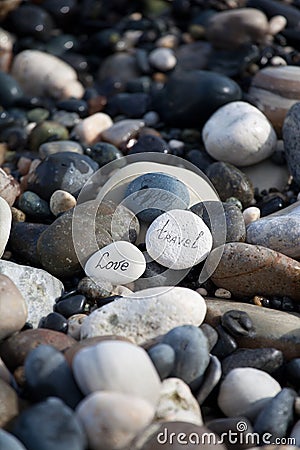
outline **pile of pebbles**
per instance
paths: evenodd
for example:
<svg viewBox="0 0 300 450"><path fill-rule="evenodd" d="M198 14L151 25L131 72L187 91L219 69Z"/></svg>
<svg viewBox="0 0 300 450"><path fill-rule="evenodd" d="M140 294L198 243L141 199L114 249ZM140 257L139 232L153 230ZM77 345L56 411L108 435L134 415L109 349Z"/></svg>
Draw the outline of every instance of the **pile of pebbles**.
<svg viewBox="0 0 300 450"><path fill-rule="evenodd" d="M300 118L300 1L255 0L1 0L0 9L0 447L5 450L145 450L215 447L221 449L300 447Z"/></svg>

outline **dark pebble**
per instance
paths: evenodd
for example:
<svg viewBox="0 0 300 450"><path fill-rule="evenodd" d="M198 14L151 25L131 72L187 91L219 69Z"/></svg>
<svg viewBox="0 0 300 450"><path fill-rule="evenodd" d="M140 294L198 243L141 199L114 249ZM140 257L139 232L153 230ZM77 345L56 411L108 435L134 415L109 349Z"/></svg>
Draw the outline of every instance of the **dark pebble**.
<svg viewBox="0 0 300 450"><path fill-rule="evenodd" d="M222 371L221 364L219 360L215 355L211 355L209 364L204 374L203 378L203 382L201 385L196 397L200 406L203 403L220 381L222 375Z"/></svg>
<svg viewBox="0 0 300 450"><path fill-rule="evenodd" d="M283 355L281 351L273 348L259 348L257 349L238 349L233 353L222 360L222 364L223 376L225 376L232 370L236 368L246 367L250 367L264 371L268 373L272 373L278 369L283 363Z"/></svg>
<svg viewBox="0 0 300 450"><path fill-rule="evenodd" d="M161 343L154 346L149 349L148 354L152 361L162 381L169 376L173 369L175 362L175 357L176 357L174 349L168 344Z"/></svg>
<svg viewBox="0 0 300 450"><path fill-rule="evenodd" d="M44 224L25 222L13 222L9 242L10 247L17 257L20 257L25 263L34 265L35 266L40 266L40 260L37 251L37 242L40 236L48 227L48 225Z"/></svg>
<svg viewBox="0 0 300 450"><path fill-rule="evenodd" d="M140 118L148 111L150 102L149 95L144 93L119 93L112 97L108 102L105 112L112 117L119 115L124 115L128 118Z"/></svg>
<svg viewBox="0 0 300 450"><path fill-rule="evenodd" d="M65 317L62 315L56 312L52 312L45 317L42 317L39 323L39 328L42 328L51 329L58 332L67 333L68 329L68 323Z"/></svg>
<svg viewBox="0 0 300 450"><path fill-rule="evenodd" d="M98 142L93 146L85 150L86 155L87 155L92 159L99 164L99 167L103 167L106 164L117 159L119 159L123 157L122 153L118 148L111 144L103 142Z"/></svg>
<svg viewBox="0 0 300 450"><path fill-rule="evenodd" d="M22 90L17 81L13 77L8 74L4 72L0 71L0 105L5 108L13 106L18 99L22 98L23 94Z"/></svg>
<svg viewBox="0 0 300 450"><path fill-rule="evenodd" d="M17 151L19 152L25 149L27 144L28 135L26 129L22 128L19 126L13 126L5 129L1 132L0 137L0 141L2 142L6 142L9 149L9 150L13 151Z"/></svg>
<svg viewBox="0 0 300 450"><path fill-rule="evenodd" d="M23 4L18 8L11 13L9 17L13 29L16 30L19 36L30 36L40 40L45 41L49 38L54 25L51 15L43 8L36 5L28 4Z"/></svg>
<svg viewBox="0 0 300 450"><path fill-rule="evenodd" d="M300 387L300 358L294 358L286 364L285 368L286 380L293 386L297 389L299 389Z"/></svg>
<svg viewBox="0 0 300 450"><path fill-rule="evenodd" d="M264 199L260 202L259 202L254 206L256 206L260 209L261 213L261 217L263 217L273 213L282 209L286 206L287 206L286 203L282 197L278 195L269 195Z"/></svg>
<svg viewBox="0 0 300 450"><path fill-rule="evenodd" d="M25 446L27 450L85 450L87 444L85 434L80 423L76 417L74 412L58 398L50 398L25 410L16 418L11 431Z"/></svg>
<svg viewBox="0 0 300 450"><path fill-rule="evenodd" d="M84 118L87 117L88 113L88 106L86 102L87 101L76 99L67 99L56 103L56 106L58 109L70 112L74 112L78 114L80 118Z"/></svg>
<svg viewBox="0 0 300 450"><path fill-rule="evenodd" d="M62 315L67 318L75 314L79 314L84 312L84 310L86 302L86 297L83 295L77 294L79 295L74 295L59 301L54 305L54 310Z"/></svg>
<svg viewBox="0 0 300 450"><path fill-rule="evenodd" d="M66 127L57 122L49 120L45 120L45 121L38 123L32 130L29 136L29 146L32 151L38 151L40 145L46 142L52 141L63 140L68 140L69 133Z"/></svg>
<svg viewBox="0 0 300 450"><path fill-rule="evenodd" d="M49 207L48 202L42 199L35 193L28 190L21 194L18 200L18 208L26 214L33 217L37 220L49 219L52 215Z"/></svg>
<svg viewBox="0 0 300 450"><path fill-rule="evenodd" d="M25 369L26 389L28 396L36 401L40 401L44 400L48 397L57 397L64 401L66 405L72 408L76 407L78 403L82 400L83 396L76 384L73 377L71 369L62 353L51 346L47 345L41 345L30 352L25 361Z"/></svg>
<svg viewBox="0 0 300 450"><path fill-rule="evenodd" d="M46 200L49 200L54 191L61 189L66 191L76 196L86 182L98 168L98 164L86 155L82 155L72 152L61 152L59 153L50 155L43 160L31 174L28 180L28 189L36 193Z"/></svg>
<svg viewBox="0 0 300 450"><path fill-rule="evenodd" d="M186 155L186 159L197 167L201 170L206 173L206 172L208 168L214 161L207 152L203 150L193 149L189 151L188 151Z"/></svg>
<svg viewBox="0 0 300 450"><path fill-rule="evenodd" d="M220 418L212 420L207 423L207 427L218 435L224 437L224 443L228 450L240 450L248 448L252 448L257 442L255 440L255 436L253 436L253 442L251 439L251 434L253 433L253 429L250 421L245 417L237 417L231 418ZM240 423L245 423L245 431L239 431L237 425Z"/></svg>
<svg viewBox="0 0 300 450"><path fill-rule="evenodd" d="M278 438L282 438L286 436L287 430L292 423L294 418L294 403L297 395L294 390L287 388L283 388L275 397L271 399L261 411L254 422L254 432L258 432L262 437L264 433L269 433L271 436L273 441Z"/></svg>
<svg viewBox="0 0 300 450"><path fill-rule="evenodd" d="M144 135L140 136L135 144L129 149L128 153L129 155L134 154L141 153L154 152L165 153L169 153L169 148L167 142L163 139L157 136L146 134Z"/></svg>
<svg viewBox="0 0 300 450"><path fill-rule="evenodd" d="M100 308L110 303L111 303L117 299L122 298L122 296L118 295L113 295L113 296L98 298L97 297L96 304L98 308Z"/></svg>
<svg viewBox="0 0 300 450"><path fill-rule="evenodd" d="M0 448L4 450L25 450L25 449L22 443L14 436L8 432L3 429L0 429Z"/></svg>
<svg viewBox="0 0 300 450"><path fill-rule="evenodd" d="M208 342L208 345L209 353L212 349L216 344L218 340L218 334L214 328L210 325L206 323L203 323L200 327L200 328L206 337Z"/></svg>
<svg viewBox="0 0 300 450"><path fill-rule="evenodd" d="M254 336L255 331L254 326L251 319L247 313L243 311L237 310L228 311L222 316L221 321L222 326L231 334L236 337L241 336L250 336L248 335Z"/></svg>
<svg viewBox="0 0 300 450"><path fill-rule="evenodd" d="M209 363L208 343L205 334L198 328L191 325L183 325L173 329L164 336L161 342L163 344L167 344L173 348L175 352L175 364L173 369L170 374L171 376L180 378L188 384L193 389L197 389L200 385L202 381L204 373Z"/></svg>
<svg viewBox="0 0 300 450"><path fill-rule="evenodd" d="M212 354L216 356L220 359L222 359L234 352L237 348L238 347L236 342L234 338L226 332L222 326L219 325L215 328L218 334L218 339L217 343L213 349L212 350Z"/></svg>

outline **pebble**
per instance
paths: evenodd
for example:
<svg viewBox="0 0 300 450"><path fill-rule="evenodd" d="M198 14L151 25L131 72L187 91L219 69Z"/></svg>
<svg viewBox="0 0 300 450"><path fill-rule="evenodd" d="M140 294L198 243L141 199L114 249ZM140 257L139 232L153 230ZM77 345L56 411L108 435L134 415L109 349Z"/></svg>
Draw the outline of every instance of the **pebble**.
<svg viewBox="0 0 300 450"><path fill-rule="evenodd" d="M300 171L298 166L299 164L299 146L298 142L300 135L299 129L300 117L300 106L299 102L293 105L288 111L284 120L282 131L285 155L290 174L293 176L295 182L298 184L300 183Z"/></svg>
<svg viewBox="0 0 300 450"><path fill-rule="evenodd" d="M169 345L164 343L160 343L155 345L149 349L148 354L154 365L162 381L169 376L174 367L175 363L175 350Z"/></svg>
<svg viewBox="0 0 300 450"><path fill-rule="evenodd" d="M254 191L253 186L249 178L240 170L231 164L224 162L216 162L210 165L206 173L219 195L221 200L225 202L229 197L234 197L240 200L244 207L250 206L254 198Z"/></svg>
<svg viewBox="0 0 300 450"><path fill-rule="evenodd" d="M83 323L83 322L87 316L84 314L75 314L71 316L70 316L67 321L67 327L68 335L72 337L74 339L78 341L80 340L81 327Z"/></svg>
<svg viewBox="0 0 300 450"><path fill-rule="evenodd" d="M12 217L12 213L8 203L0 195L0 256L1 258L5 250L10 234Z"/></svg>
<svg viewBox="0 0 300 450"><path fill-rule="evenodd" d="M99 141L101 136L101 133L111 127L113 123L109 115L104 113L98 112L84 119L78 124L74 127L72 132L71 137L76 137L82 144L87 145L92 145Z"/></svg>
<svg viewBox="0 0 300 450"><path fill-rule="evenodd" d="M129 149L128 154L130 155L138 153L152 152L165 153L169 153L169 147L166 141L163 139L155 135L149 134L140 134L138 137L137 142Z"/></svg>
<svg viewBox="0 0 300 450"><path fill-rule="evenodd" d="M73 315L83 313L85 307L86 301L86 299L84 295L78 294L76 295L69 295L65 297L64 296L57 300L56 304L54 306L54 310L59 313L63 315L64 317L68 318Z"/></svg>
<svg viewBox="0 0 300 450"><path fill-rule="evenodd" d="M166 72L171 70L175 67L177 62L176 57L171 49L167 48L164 48L160 47L162 48L157 48L151 51L148 58L151 65L153 67L158 70L162 72Z"/></svg>
<svg viewBox="0 0 300 450"><path fill-rule="evenodd" d="M14 418L19 414L19 404L18 397L16 392L10 385L0 378L0 396L1 408L0 427L3 428ZM1 439L0 442L1 444Z"/></svg>
<svg viewBox="0 0 300 450"><path fill-rule="evenodd" d="M273 250L257 245L241 243L229 243L224 245L224 250L218 266L211 278L214 283L218 286L229 290L233 295L238 297L259 295L279 295L288 296L296 300L300 299L299 292L299 262ZM210 264L214 264L214 252L217 250L213 250L207 261L209 271Z"/></svg>
<svg viewBox="0 0 300 450"><path fill-rule="evenodd" d="M247 208L243 211L243 215L245 223L246 226L253 222L258 221L256 220L260 219L260 209L257 207L253 206Z"/></svg>
<svg viewBox="0 0 300 450"><path fill-rule="evenodd" d="M22 294L10 278L6 276L1 274L0 277L0 312L1 310L0 319L0 341L10 336L14 333L22 329L27 319L27 306Z"/></svg>
<svg viewBox="0 0 300 450"><path fill-rule="evenodd" d="M288 388L283 388L277 395L270 400L256 418L254 425L254 432L260 433L261 437L265 433L270 433L273 439L281 438L285 437L288 429L293 422L294 416L294 403L297 395L296 392Z"/></svg>
<svg viewBox="0 0 300 450"><path fill-rule="evenodd" d="M48 202L42 199L35 193L28 190L22 194L20 196L18 200L18 208L22 211L27 215L33 217L37 220L49 219L51 216L51 212L49 208Z"/></svg>
<svg viewBox="0 0 300 450"><path fill-rule="evenodd" d="M214 355L210 355L210 361L205 373L203 382L201 385L196 397L199 404L200 405L204 404L203 403L213 390L218 384L220 380L222 375L222 371L221 364L218 358Z"/></svg>
<svg viewBox="0 0 300 450"><path fill-rule="evenodd" d="M13 205L17 197L20 193L20 187L18 182L10 175L6 174L4 170L0 167L0 197L2 198L11 206Z"/></svg>
<svg viewBox="0 0 300 450"><path fill-rule="evenodd" d="M275 348L283 353L286 360L299 357L299 340L298 329L300 325L300 318L296 315L281 311L258 307L256 305L237 302L234 303L235 310L247 313L252 322L254 331L244 336L235 336L236 341L238 342L239 348ZM232 301L210 299L207 302L207 315L204 321L214 327L218 325L221 317L228 312L232 310L233 306Z"/></svg>
<svg viewBox="0 0 300 450"><path fill-rule="evenodd" d="M300 358L294 358L285 365L285 375L289 383L290 384L298 389L300 386L299 387L300 377L299 378L300 370Z"/></svg>
<svg viewBox="0 0 300 450"><path fill-rule="evenodd" d="M214 296L218 298L230 299L231 297L231 292L227 290L222 288L219 288L215 291Z"/></svg>
<svg viewBox="0 0 300 450"><path fill-rule="evenodd" d="M83 85L77 80L77 75L75 71L72 67L56 56L37 50L24 50L15 56L12 67L12 75L17 81L27 96L48 96L59 100L71 97L82 98L84 91Z"/></svg>
<svg viewBox="0 0 300 450"><path fill-rule="evenodd" d="M57 140L61 139L63 140L67 140L69 136L69 132L65 126L54 120L48 120L39 123L33 127L31 131L28 139L30 150L34 151L38 151L39 147L44 143L52 139Z"/></svg>
<svg viewBox="0 0 300 450"><path fill-rule="evenodd" d="M130 443L137 434L150 424L153 418L155 410L151 404L145 400L136 396L117 392L108 392L95 392L86 397L79 405L76 410L76 416L82 424L88 439L89 448L92 450L118 450L122 448L130 446Z"/></svg>
<svg viewBox="0 0 300 450"><path fill-rule="evenodd" d="M206 337L208 342L208 348L209 352L211 351L216 344L218 339L218 334L214 328L208 324L206 323L202 323L202 324L200 327L200 328Z"/></svg>
<svg viewBox="0 0 300 450"><path fill-rule="evenodd" d="M293 105L300 100L299 89L299 80L300 68L295 65L287 65L289 66L269 67L263 68L256 73L251 82L249 93L252 99L258 103L260 108L272 124L276 132L280 135L282 130L283 123L287 113Z"/></svg>
<svg viewBox="0 0 300 450"><path fill-rule="evenodd" d="M254 414L255 410L256 415L261 411L269 400L277 395L281 390L279 383L267 373L257 369L246 367L248 368L238 368L231 370L221 383L218 399L218 404L220 408L227 417L231 417L247 415L248 413Z"/></svg>
<svg viewBox="0 0 300 450"><path fill-rule="evenodd" d="M245 102L237 101L239 102L232 102L218 109L209 119L203 128L202 135L206 150L211 156L217 160L230 163L237 166L247 166L255 164L269 157L274 152L277 142L276 134L272 126L265 116L255 107Z"/></svg>
<svg viewBox="0 0 300 450"><path fill-rule="evenodd" d="M12 251L14 255L18 255L18 259L19 259L25 264L30 264L34 266L40 266L40 260L37 253L37 242L40 236L48 227L48 225L21 221L20 222L16 221L17 222L13 222L9 239L9 244Z"/></svg>
<svg viewBox="0 0 300 450"><path fill-rule="evenodd" d="M143 120L137 119L125 119L115 123L110 127L101 132L101 140L110 143L118 148L126 144L131 139L135 138L144 126L145 124Z"/></svg>
<svg viewBox="0 0 300 450"><path fill-rule="evenodd" d="M238 346L236 341L234 337L227 332L222 326L218 325L215 328L218 334L218 340L216 344L212 350L212 354L216 356L220 359L222 359L231 354L236 350Z"/></svg>
<svg viewBox="0 0 300 450"><path fill-rule="evenodd" d="M198 326L203 322L206 312L206 305L204 299L197 293L187 288L168 286L170 287L156 287L138 291L127 296L119 299L92 312L83 323L81 330L81 340L90 337L114 334L126 337L139 345L149 342L153 339L163 335L175 327L186 324Z"/></svg>
<svg viewBox="0 0 300 450"><path fill-rule="evenodd" d="M42 317L40 320L39 324L39 328L43 328L50 329L60 332L65 333L68 331L68 323L65 317L62 315L56 312L51 312L53 313L49 313L46 317Z"/></svg>
<svg viewBox="0 0 300 450"><path fill-rule="evenodd" d="M122 152L114 146L114 145L103 142L97 142L96 144L92 146L87 148L84 152L99 164L99 168L100 168L114 160L122 158L123 156Z"/></svg>
<svg viewBox="0 0 300 450"><path fill-rule="evenodd" d="M187 384L179 378L168 378L162 382L159 401L156 410L155 417L155 421L179 422L185 422L192 423L196 425L203 425L201 411L198 403Z"/></svg>
<svg viewBox="0 0 300 450"><path fill-rule="evenodd" d="M54 216L57 216L75 207L77 202L74 196L68 192L64 190L57 190L52 193L52 194L50 198L49 205L51 212Z"/></svg>
<svg viewBox="0 0 300 450"><path fill-rule="evenodd" d="M70 347L77 342L69 336L62 333L46 329L39 328L37 329L29 329L13 335L1 343L0 348L0 355L8 369L12 372L20 366L23 366L26 358L30 351L42 344L50 345L60 351L62 351Z"/></svg>
<svg viewBox="0 0 300 450"><path fill-rule="evenodd" d="M200 387L203 378L202 377L209 363L208 342L206 337L200 328L192 325L184 325L172 329L163 337L161 343L171 346L175 352L175 362L172 370L170 376L182 379L185 382L194 390Z"/></svg>
<svg viewBox="0 0 300 450"><path fill-rule="evenodd" d="M22 443L16 438L11 434L3 429L1 429L0 432L0 448L2 447L3 449L8 450L26 450Z"/></svg>
<svg viewBox="0 0 300 450"><path fill-rule="evenodd" d="M238 349L232 354L228 356L222 360L222 370L223 376L226 376L231 370L242 367L250 367L264 371L268 373L272 373L280 367L283 363L283 356L282 352L276 349L272 348L263 348L259 349Z"/></svg>
<svg viewBox="0 0 300 450"><path fill-rule="evenodd" d="M28 313L27 319L33 326L37 327L41 317L53 311L53 304L56 298L60 296L63 290L63 283L42 269L22 265L7 261L0 260L0 273L11 279L23 296L27 305Z"/></svg>
<svg viewBox="0 0 300 450"><path fill-rule="evenodd" d="M233 450L239 445L234 442L236 437L237 442L242 442L240 449L241 448L254 448L252 447L256 442L258 445L258 440L255 434L252 438L253 428L251 422L247 418L242 416L243 417L225 418L219 418L211 420L207 423L208 428L220 436L224 437L224 443L227 449ZM238 425L243 422L244 426ZM232 440L233 432L235 437Z"/></svg>
<svg viewBox="0 0 300 450"><path fill-rule="evenodd" d="M181 209L183 210L188 208L190 200L188 189L181 181L174 177L163 173L155 172L142 175L130 182L125 191L125 205L135 213L139 219L147 222L151 222L164 212L177 209Z"/></svg>
<svg viewBox="0 0 300 450"><path fill-rule="evenodd" d="M248 336L255 333L255 330L251 319L248 314L244 311L236 310L226 311L222 316L221 321L222 326L231 334L234 336Z"/></svg>
<svg viewBox="0 0 300 450"><path fill-rule="evenodd" d="M191 70L189 71L179 71L174 73L168 80L161 91L157 95L154 99L155 110L157 111L164 122L173 127L181 127L196 128L205 123L214 112L221 106L229 102L235 101L241 99L241 92L239 86L233 81L227 77L218 73L199 70ZM205 109L201 106L205 104Z"/></svg>
<svg viewBox="0 0 300 450"><path fill-rule="evenodd" d="M93 279L97 280L98 279L108 281L117 284L127 284L138 279L144 272L146 268L146 262L143 253L135 246L129 242L123 241L116 241L99 250L90 257L87 262L84 269L86 274Z"/></svg>
<svg viewBox="0 0 300 450"><path fill-rule="evenodd" d="M48 450L65 450L69 449L78 450L85 450L87 442L84 431L74 412L61 400L55 397L51 397L46 400L30 407L22 412L15 420L11 431L24 445L29 450L41 449Z"/></svg>
<svg viewBox="0 0 300 450"><path fill-rule="evenodd" d="M200 217L191 212L178 209L174 209L161 215L153 221L147 231L146 238L146 246L148 254L156 261L163 266L176 270L187 269L197 264L206 259L211 250L213 241L212 236L208 228Z"/></svg>
<svg viewBox="0 0 300 450"><path fill-rule="evenodd" d="M75 379L82 392L86 395L96 391L111 391L141 397L155 407L159 398L161 385L159 377L153 364L145 350L131 343L117 340L106 340L93 346L82 349L75 355L72 365Z"/></svg>
<svg viewBox="0 0 300 450"><path fill-rule="evenodd" d="M132 240L134 241L139 232L139 224L137 219L131 211L121 205L117 207L112 203L89 201L76 206L75 210L69 210L55 220L44 233L40 236L37 247L42 266L49 272L56 276L71 276L81 273L82 267L90 256L101 248L109 244L114 240Z"/></svg>
<svg viewBox="0 0 300 450"><path fill-rule="evenodd" d="M41 344L30 352L26 358L24 367L26 383L26 392L36 401L42 401L49 397L58 397L67 405L71 408L75 408L83 397L73 378L72 372L65 358L61 352L49 345Z"/></svg>
<svg viewBox="0 0 300 450"><path fill-rule="evenodd" d="M12 76L7 73L0 71L0 82L1 86L0 93L0 103L2 107L7 108L14 106L14 103L18 100L23 96L23 92L18 83Z"/></svg>
<svg viewBox="0 0 300 450"><path fill-rule="evenodd" d="M83 154L83 150L81 145L77 142L69 140L57 140L59 141L47 142L46 142L40 145L38 149L39 156L42 160L46 158L46 157L56 153L65 152L72 152L80 154Z"/></svg>
<svg viewBox="0 0 300 450"><path fill-rule="evenodd" d="M265 14L257 9L251 8L248 7L219 12L218 14L213 14L211 18L209 19L206 30L206 37L215 47L225 49L233 50L250 43L264 43L269 30L268 20Z"/></svg>
<svg viewBox="0 0 300 450"><path fill-rule="evenodd" d="M74 195L77 195L81 189L98 168L98 164L86 155L82 155L72 152L61 152L59 153L53 154L45 158L30 175L28 179L28 189L39 195L42 198L48 201L56 190L64 190Z"/></svg>

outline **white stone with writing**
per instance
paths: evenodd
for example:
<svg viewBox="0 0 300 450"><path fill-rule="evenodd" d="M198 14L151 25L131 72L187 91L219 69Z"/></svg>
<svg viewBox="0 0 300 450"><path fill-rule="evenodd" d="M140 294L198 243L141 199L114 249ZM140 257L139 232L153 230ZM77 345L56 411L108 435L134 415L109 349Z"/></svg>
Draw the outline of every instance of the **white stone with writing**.
<svg viewBox="0 0 300 450"><path fill-rule="evenodd" d="M175 209L164 213L154 220L148 229L146 235L146 248L150 256L160 264L166 267L178 270L189 268L199 263L205 259L211 251L213 242L211 232L202 219L195 214L189 211Z"/></svg>
<svg viewBox="0 0 300 450"><path fill-rule="evenodd" d="M130 243L125 241L116 241L99 250L90 257L85 266L85 271L88 276L95 280L107 280L114 284L119 284L123 285L136 280L142 275L146 267L146 262L143 254L137 247Z"/></svg>

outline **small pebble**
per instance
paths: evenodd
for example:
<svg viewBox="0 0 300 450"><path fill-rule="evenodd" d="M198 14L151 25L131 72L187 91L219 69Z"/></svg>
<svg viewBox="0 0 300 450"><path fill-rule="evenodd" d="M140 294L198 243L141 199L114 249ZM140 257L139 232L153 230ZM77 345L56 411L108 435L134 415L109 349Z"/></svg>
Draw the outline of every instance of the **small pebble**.
<svg viewBox="0 0 300 450"><path fill-rule="evenodd" d="M243 212L243 215L245 223L246 226L253 222L254 222L259 219L260 219L260 209L254 206L246 208Z"/></svg>
<svg viewBox="0 0 300 450"><path fill-rule="evenodd" d="M236 310L227 311L222 317L221 322L222 326L231 334L234 336L247 336L255 332L253 324L251 319L247 313L243 311Z"/></svg>
<svg viewBox="0 0 300 450"><path fill-rule="evenodd" d="M80 339L81 325L82 327L83 322L87 316L84 314L75 314L71 316L70 316L67 321L67 331L68 335L72 337L74 339L79 341Z"/></svg>
<svg viewBox="0 0 300 450"><path fill-rule="evenodd" d="M56 312L52 312L45 317L42 317L39 323L39 328L45 328L64 333L66 333L68 329L68 323L64 316Z"/></svg>
<svg viewBox="0 0 300 450"><path fill-rule="evenodd" d="M232 354L228 356L222 360L222 372L224 377L232 370L241 367L250 367L264 371L268 373L275 372L283 363L283 355L281 351L275 349L269 348L260 348L256 349L238 349Z"/></svg>
<svg viewBox="0 0 300 450"><path fill-rule="evenodd" d="M220 298L230 299L231 297L231 292L226 289L220 288L218 288L215 292L215 294L214 292L215 297Z"/></svg>
<svg viewBox="0 0 300 450"><path fill-rule="evenodd" d="M152 66L156 69L160 71L165 72L172 70L176 65L177 61L173 51L171 49L165 48L159 48L152 50L149 55L149 61Z"/></svg>
<svg viewBox="0 0 300 450"><path fill-rule="evenodd" d="M196 397L200 406L203 403L213 390L218 384L222 376L222 369L221 364L219 360L215 355L211 355L209 364L206 370L203 378L204 378Z"/></svg>
<svg viewBox="0 0 300 450"><path fill-rule="evenodd" d="M92 115L84 119L77 125L73 129L71 136L75 137L83 144L88 145L92 145L99 141L102 132L110 128L113 124L112 120L107 114L99 112Z"/></svg>
<svg viewBox="0 0 300 450"><path fill-rule="evenodd" d="M77 201L76 200L74 196L68 192L63 190L57 190L55 191L54 191L50 198L49 204L50 208L51 211L53 215L57 216L71 209L76 206Z"/></svg>
<svg viewBox="0 0 300 450"><path fill-rule="evenodd" d="M173 348L169 345L164 343L159 343L149 349L148 354L152 361L162 381L169 376L174 367L175 363L175 352Z"/></svg>

